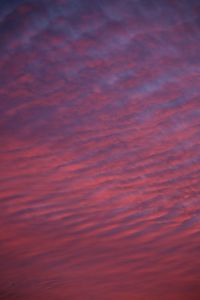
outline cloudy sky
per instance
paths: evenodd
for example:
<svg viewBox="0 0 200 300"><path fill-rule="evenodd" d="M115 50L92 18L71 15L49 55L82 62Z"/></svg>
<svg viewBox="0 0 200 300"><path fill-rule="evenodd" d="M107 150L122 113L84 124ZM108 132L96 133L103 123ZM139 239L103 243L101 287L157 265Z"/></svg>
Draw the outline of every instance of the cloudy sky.
<svg viewBox="0 0 200 300"><path fill-rule="evenodd" d="M1 0L0 9L0 279L0 300L36 300L196 300L200 299L200 50L200 4L198 0L35 0Z"/></svg>

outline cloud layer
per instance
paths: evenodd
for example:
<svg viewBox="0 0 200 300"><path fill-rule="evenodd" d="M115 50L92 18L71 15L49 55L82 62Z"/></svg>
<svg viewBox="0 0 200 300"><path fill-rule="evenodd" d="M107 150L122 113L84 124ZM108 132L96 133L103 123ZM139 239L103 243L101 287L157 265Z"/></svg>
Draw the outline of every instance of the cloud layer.
<svg viewBox="0 0 200 300"><path fill-rule="evenodd" d="M1 168L0 189L0 262L1 268L0 299L101 300L159 300L197 300L200 296L199 280L200 276L199 254L200 232L200 143L200 84L200 37L199 6L198 1L167 1L107 0L52 0L48 1L2 1L0 17L0 116L0 164Z"/></svg>

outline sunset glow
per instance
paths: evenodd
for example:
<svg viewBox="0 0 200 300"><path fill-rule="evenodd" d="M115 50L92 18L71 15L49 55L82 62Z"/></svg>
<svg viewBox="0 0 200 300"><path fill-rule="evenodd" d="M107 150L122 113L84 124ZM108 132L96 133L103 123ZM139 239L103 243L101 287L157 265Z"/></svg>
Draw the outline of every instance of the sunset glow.
<svg viewBox="0 0 200 300"><path fill-rule="evenodd" d="M14 0L0 2L0 201L0 299L41 300L200 300L200 2L196 0L154 0Z"/></svg>

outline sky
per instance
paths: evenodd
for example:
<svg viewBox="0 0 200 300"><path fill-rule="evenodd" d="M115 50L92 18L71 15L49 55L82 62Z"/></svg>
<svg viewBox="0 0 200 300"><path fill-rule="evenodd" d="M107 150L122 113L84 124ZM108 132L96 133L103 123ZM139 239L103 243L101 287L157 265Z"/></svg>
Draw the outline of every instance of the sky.
<svg viewBox="0 0 200 300"><path fill-rule="evenodd" d="M0 299L7 300L161 300L200 300L200 2L196 0L37 0L3 0L0 4L0 279Z"/></svg>

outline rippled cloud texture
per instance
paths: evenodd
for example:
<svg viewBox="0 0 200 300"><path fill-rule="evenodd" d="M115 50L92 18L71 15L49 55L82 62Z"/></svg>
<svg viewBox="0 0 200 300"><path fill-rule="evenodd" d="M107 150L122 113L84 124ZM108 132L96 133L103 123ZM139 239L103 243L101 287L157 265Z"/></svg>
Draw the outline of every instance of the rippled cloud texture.
<svg viewBox="0 0 200 300"><path fill-rule="evenodd" d="M46 0L40 1L1 1L0 10L0 164L1 171L0 186L0 299L41 300L196 300L200 299L200 7L199 1L153 0Z"/></svg>

